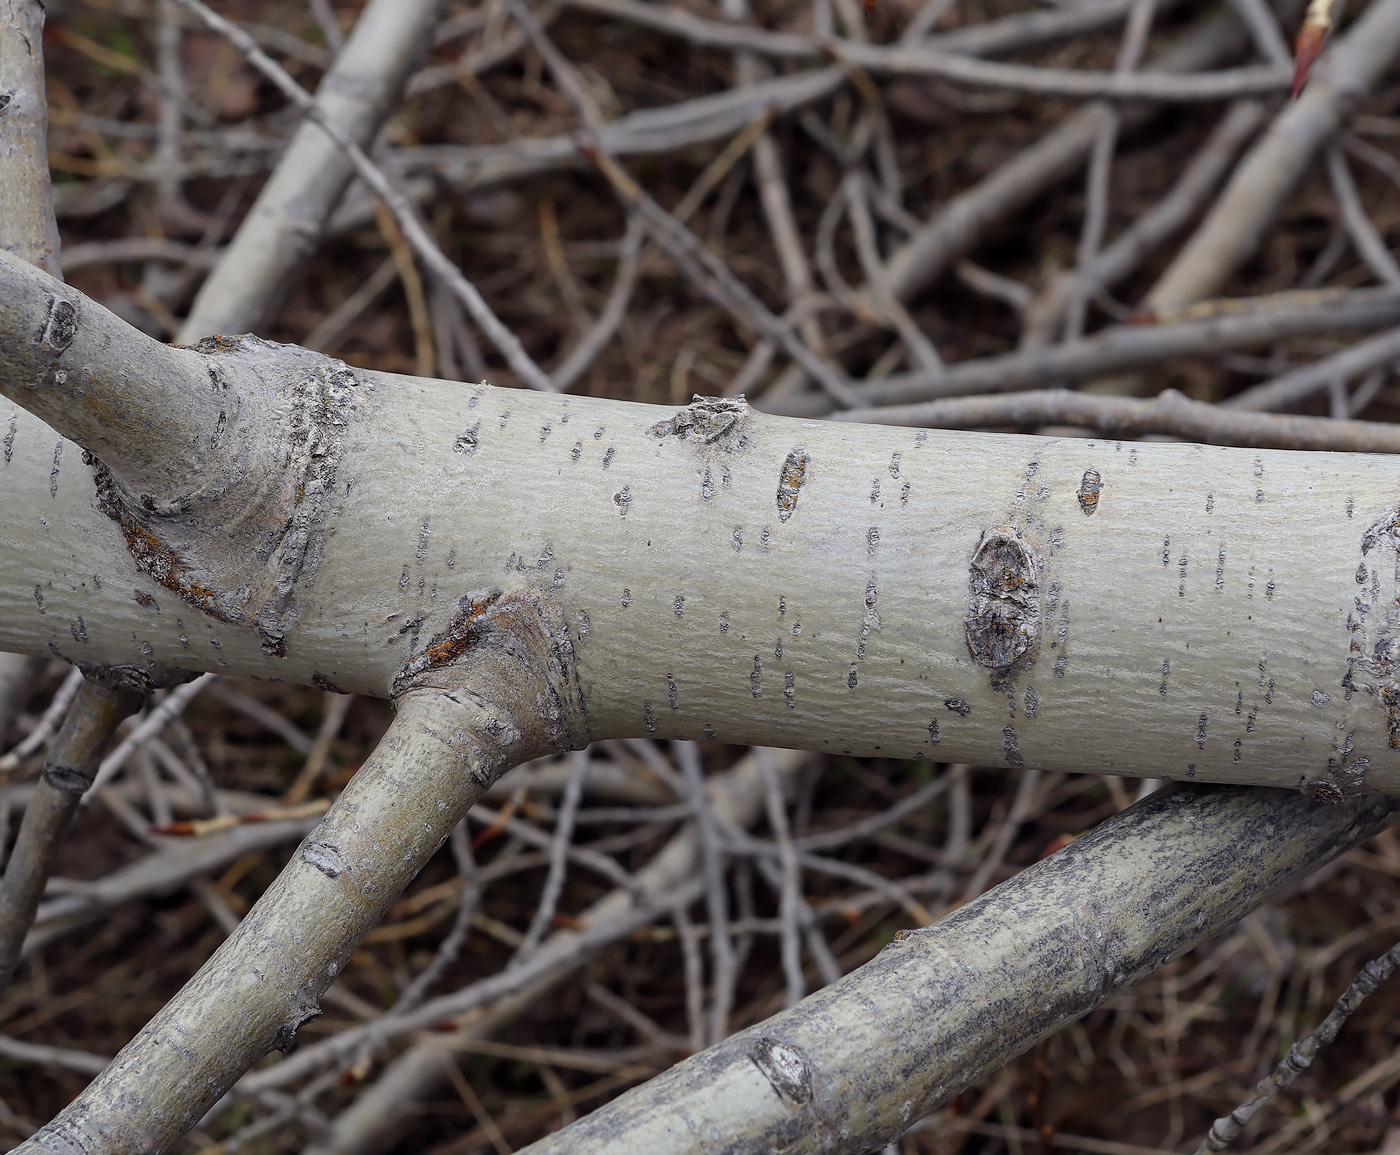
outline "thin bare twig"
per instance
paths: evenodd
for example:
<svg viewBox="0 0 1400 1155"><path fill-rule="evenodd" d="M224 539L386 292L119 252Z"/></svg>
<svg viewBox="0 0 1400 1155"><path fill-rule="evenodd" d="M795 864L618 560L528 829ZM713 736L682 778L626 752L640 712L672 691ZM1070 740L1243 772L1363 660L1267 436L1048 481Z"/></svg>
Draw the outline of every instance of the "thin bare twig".
<svg viewBox="0 0 1400 1155"><path fill-rule="evenodd" d="M929 428L1037 427L1043 425L1074 425L1093 429L1109 437L1134 437L1152 433L1211 444L1311 450L1382 453L1400 453L1400 426L1384 423L1237 411L1195 401L1169 388L1152 400L1047 389L1007 396L951 398L919 404L847 411L833 415L836 419Z"/></svg>
<svg viewBox="0 0 1400 1155"><path fill-rule="evenodd" d="M1349 381L1378 366L1391 365L1400 360L1400 327L1349 346L1332 355L1235 394L1221 403L1222 407L1230 410L1263 411L1285 408L1329 387L1333 381Z"/></svg>
<svg viewBox="0 0 1400 1155"><path fill-rule="evenodd" d="M0 887L0 997L8 986L52 868L85 791L90 787L102 756L121 721L140 705L140 695L128 690L113 689L92 680L84 680L47 759L44 774L27 809Z"/></svg>
<svg viewBox="0 0 1400 1155"><path fill-rule="evenodd" d="M1088 269L1099 251L1107 224L1109 201L1109 184L1121 121L1119 110L1113 107L1108 116L1102 118L1090 156L1087 180L1086 203L1077 256L1078 269ZM1136 0L1129 13L1115 64L1115 74L1131 74L1142 58L1157 6L1156 0ZM1068 305L1065 323L1065 337L1072 340L1082 336L1089 298L1094 288L1089 279L1081 275L1076 277Z"/></svg>
<svg viewBox="0 0 1400 1155"><path fill-rule="evenodd" d="M1076 288L1089 297L1101 290L1110 289L1133 273L1158 247L1197 218L1242 149L1265 119L1264 103L1250 100L1235 102L1165 196L1133 222L1108 247L1097 253L1090 263L1057 275L1025 308L1022 349L1049 344Z"/></svg>
<svg viewBox="0 0 1400 1155"><path fill-rule="evenodd" d="M573 835L575 821L589 767L589 753L585 749L571 755L569 776L562 799L550 848L550 865L537 907L524 936L509 965L515 966L528 959L536 950L552 922L567 874L568 852Z"/></svg>
<svg viewBox="0 0 1400 1155"><path fill-rule="evenodd" d="M730 312L740 324L757 328L762 334L783 347L839 404L852 405L856 397L841 376L809 349L792 329L776 316L729 270L723 261L699 242L692 232L652 199L602 148L600 113L572 66L554 46L522 0L504 0L515 18L524 28L588 130L579 148L611 183L615 192L632 212L639 213L657 243L708 296Z"/></svg>
<svg viewBox="0 0 1400 1155"><path fill-rule="evenodd" d="M75 667L68 673L49 706L32 731L12 750L0 757L0 781L9 776L29 757L43 747L58 731L66 714L84 682L83 673Z"/></svg>
<svg viewBox="0 0 1400 1155"><path fill-rule="evenodd" d="M1342 223L1356 250L1378 280L1392 287L1400 286L1400 266L1366 213L1342 148L1334 145L1328 148L1326 156L1328 176L1337 201Z"/></svg>
<svg viewBox="0 0 1400 1155"><path fill-rule="evenodd" d="M1307 1069L1321 1049L1334 1040L1345 1022L1366 998L1400 966L1400 943L1384 954L1368 963L1351 983L1319 1027L1293 1045L1271 1074L1257 1085L1253 1093L1227 1116L1216 1119L1207 1136L1196 1150L1195 1155L1206 1155L1224 1150L1258 1112L1274 1095L1290 1086L1297 1076Z"/></svg>
<svg viewBox="0 0 1400 1155"><path fill-rule="evenodd" d="M1283 108L1269 130L1237 168L1221 197L1145 299L1148 307L1160 310L1178 308L1215 294L1258 247L1263 233L1321 148L1336 138L1346 119L1384 75L1400 49L1400 0L1379 0L1368 7L1329 49L1301 98Z"/></svg>
<svg viewBox="0 0 1400 1155"><path fill-rule="evenodd" d="M779 910L781 925L781 955L786 984L784 1007L794 1007L807 994L802 968L798 908L802 895L801 870L791 834L781 784L766 751L760 749L757 753L760 770L763 776L768 821L778 848L782 876Z"/></svg>
<svg viewBox="0 0 1400 1155"><path fill-rule="evenodd" d="M1203 303L1199 310L1161 319L1161 323L1127 324L1102 330L1087 338L1050 347L955 363L937 374L907 373L861 384L858 391L863 407L914 402L975 393L1016 391L1082 380L1099 375L1156 365L1169 357L1206 355L1255 346L1288 337L1371 330L1400 323L1400 293L1387 289L1289 291L1269 297ZM1337 357L1346 357L1349 377L1395 356L1381 342L1394 339L1391 333L1354 344ZM1275 396L1248 390L1225 403L1234 408L1273 408L1288 402L1278 399L1258 404L1241 398ZM801 415L821 411L812 402L764 405L774 411ZM1321 362L1296 371L1300 374L1336 376L1336 369ZM1315 386L1310 386L1297 396L1305 396Z"/></svg>
<svg viewBox="0 0 1400 1155"><path fill-rule="evenodd" d="M965 84L1052 96L1177 101L1210 101L1283 91L1292 83L1292 69L1274 65L1244 67L1194 76L1107 73L1036 67L987 61L923 45L880 46L832 38L809 37L736 28L695 17L683 10L636 0L570 0L573 5L626 18L713 47L743 49L783 59L812 59L830 56L878 75L937 77Z"/></svg>
<svg viewBox="0 0 1400 1155"><path fill-rule="evenodd" d="M707 1035L707 1042L717 1042L728 1035L728 1021L737 973L733 944L728 929L728 898L725 880L725 857L722 833L703 782L698 751L692 742L675 742L674 747L685 781L700 837L704 890L710 922L710 944L713 993Z"/></svg>

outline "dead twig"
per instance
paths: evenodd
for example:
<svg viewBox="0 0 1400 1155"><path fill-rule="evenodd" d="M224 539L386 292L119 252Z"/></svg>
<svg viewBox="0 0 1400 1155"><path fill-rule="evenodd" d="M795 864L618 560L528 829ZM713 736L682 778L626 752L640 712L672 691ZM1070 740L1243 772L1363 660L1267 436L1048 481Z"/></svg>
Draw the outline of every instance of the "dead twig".
<svg viewBox="0 0 1400 1155"><path fill-rule="evenodd" d="M1210 444L1269 448L1378 453L1400 453L1400 428L1393 424L1234 411L1195 401L1170 388L1151 400L1049 389L1002 397L960 397L911 405L852 410L832 415L836 419L929 428L1034 427L1044 425L1074 425L1093 429L1109 437L1134 437L1155 433Z"/></svg>
<svg viewBox="0 0 1400 1155"><path fill-rule="evenodd" d="M1258 1112L1275 1094L1291 1085L1298 1075L1307 1069L1321 1049L1333 1041L1346 1021L1365 999L1400 966L1400 943L1385 954L1367 964L1351 983L1320 1026L1293 1045L1272 1074L1260 1082L1251 1095L1228 1115L1216 1120L1207 1136L1196 1150L1196 1155L1224 1150Z"/></svg>

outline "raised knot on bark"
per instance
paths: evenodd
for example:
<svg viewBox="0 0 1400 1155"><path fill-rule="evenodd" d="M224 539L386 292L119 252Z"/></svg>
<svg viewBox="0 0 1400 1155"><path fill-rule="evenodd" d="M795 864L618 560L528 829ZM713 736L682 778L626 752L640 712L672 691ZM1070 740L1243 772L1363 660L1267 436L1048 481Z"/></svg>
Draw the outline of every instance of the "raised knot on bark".
<svg viewBox="0 0 1400 1155"><path fill-rule="evenodd" d="M360 407L361 383L349 366L323 355L249 336L205 338L190 350L201 355L202 378L189 387L200 392L207 418L197 423L192 445L163 447L165 454L187 454L199 468L191 470L191 487L177 492L151 492L135 477L121 475L89 452L83 459L93 467L99 508L117 523L139 568L194 607L222 621L254 630L265 653L285 657L288 636L298 621L298 592L313 581L320 559L323 528L335 505L337 472L348 430Z"/></svg>
<svg viewBox="0 0 1400 1155"><path fill-rule="evenodd" d="M583 748L591 739L572 638L562 611L541 591L492 589L463 596L450 622L400 671L391 689L396 702L411 694L437 693L467 710L471 719L451 740L472 747L471 763L495 768L484 771L492 780L523 747L537 752L534 756Z"/></svg>

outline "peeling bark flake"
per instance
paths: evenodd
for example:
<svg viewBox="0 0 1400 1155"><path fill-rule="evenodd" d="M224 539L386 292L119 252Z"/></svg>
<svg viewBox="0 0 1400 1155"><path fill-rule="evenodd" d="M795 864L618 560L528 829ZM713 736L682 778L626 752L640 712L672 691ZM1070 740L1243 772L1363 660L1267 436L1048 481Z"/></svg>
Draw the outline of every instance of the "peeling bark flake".
<svg viewBox="0 0 1400 1155"><path fill-rule="evenodd" d="M780 472L776 501L779 520L785 522L791 518L796 508L800 491L806 480L811 460L803 447L796 447L788 453Z"/></svg>
<svg viewBox="0 0 1400 1155"><path fill-rule="evenodd" d="M1078 503L1085 516L1092 516L1097 508L1102 487L1101 476L1097 470L1089 469L1084 472L1077 496Z"/></svg>

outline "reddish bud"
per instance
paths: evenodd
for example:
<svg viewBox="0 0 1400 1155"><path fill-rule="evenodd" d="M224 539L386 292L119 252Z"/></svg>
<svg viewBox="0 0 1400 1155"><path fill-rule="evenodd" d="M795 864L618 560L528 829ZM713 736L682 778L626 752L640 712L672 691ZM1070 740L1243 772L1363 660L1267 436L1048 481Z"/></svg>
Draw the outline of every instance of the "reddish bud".
<svg viewBox="0 0 1400 1155"><path fill-rule="evenodd" d="M1326 25L1305 21L1300 30L1295 42L1295 67L1292 91L1292 98L1296 101L1304 88L1325 41L1328 29Z"/></svg>

